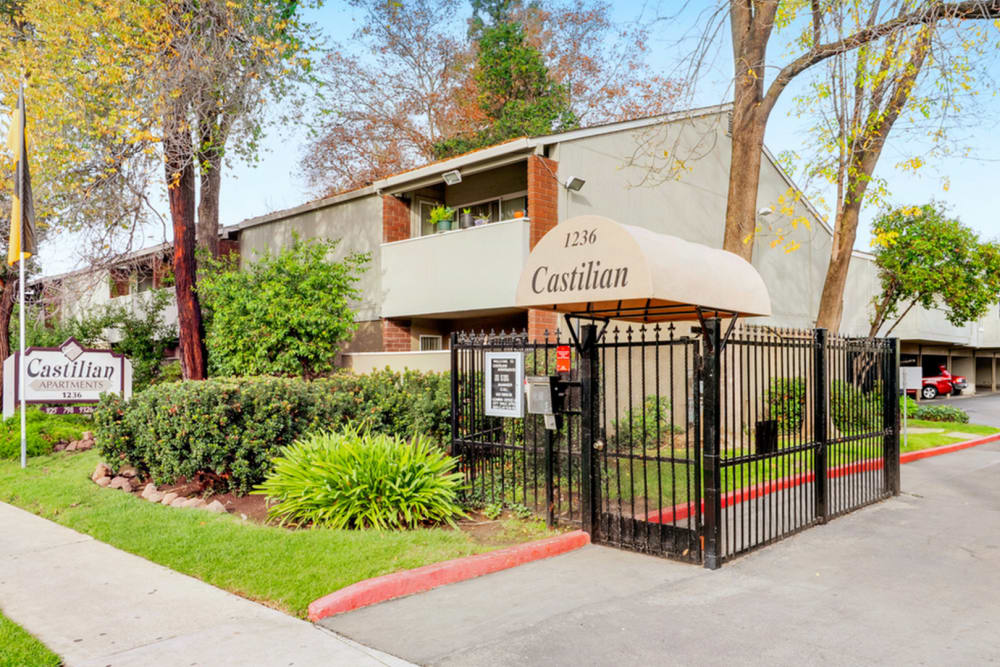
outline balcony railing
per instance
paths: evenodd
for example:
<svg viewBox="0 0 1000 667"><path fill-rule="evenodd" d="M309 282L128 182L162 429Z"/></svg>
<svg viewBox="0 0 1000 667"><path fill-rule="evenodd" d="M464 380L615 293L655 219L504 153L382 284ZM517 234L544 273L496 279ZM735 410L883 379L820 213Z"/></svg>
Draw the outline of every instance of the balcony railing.
<svg viewBox="0 0 1000 667"><path fill-rule="evenodd" d="M381 245L382 286L382 317L440 316L452 313L513 308L517 284L530 244L530 222L527 217L383 244Z"/></svg>

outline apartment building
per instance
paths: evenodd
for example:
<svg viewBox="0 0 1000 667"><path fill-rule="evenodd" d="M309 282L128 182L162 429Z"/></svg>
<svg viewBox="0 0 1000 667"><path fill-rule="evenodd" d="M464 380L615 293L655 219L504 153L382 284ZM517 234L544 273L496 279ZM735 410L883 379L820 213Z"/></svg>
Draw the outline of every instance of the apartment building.
<svg viewBox="0 0 1000 667"><path fill-rule="evenodd" d="M536 339L559 326L554 313L516 308L515 289L527 255L540 238L568 217L596 214L713 247L722 245L731 145L727 104L537 137L517 139L390 176L359 189L240 222L221 230L228 251L237 252L244 265L291 242L292 237L339 239L338 255L367 251L373 258L360 284L363 295L357 305L358 333L344 349L342 363L362 372L382 366L447 369L449 334L460 330L527 330ZM804 197L796 197L794 184L765 149L757 199L760 212L752 262L769 288L773 314L754 323L807 328L814 324L831 245L832 230ZM964 328L951 325L940 311L913 309L893 333L901 339L904 363L922 365L931 374L942 364L969 379L970 391L997 389L996 355L1000 350L1000 308ZM867 334L872 299L880 292L875 268L869 254L855 251L846 288L843 333ZM133 296L121 293L126 282L119 272L117 279L91 281L100 294L76 294L64 288L80 276L57 276L67 300L81 304ZM467 214L473 225L441 233L430 225L430 210L442 204ZM135 269L127 282L138 290L156 283L155 261L150 268ZM42 279L50 290L54 280Z"/></svg>

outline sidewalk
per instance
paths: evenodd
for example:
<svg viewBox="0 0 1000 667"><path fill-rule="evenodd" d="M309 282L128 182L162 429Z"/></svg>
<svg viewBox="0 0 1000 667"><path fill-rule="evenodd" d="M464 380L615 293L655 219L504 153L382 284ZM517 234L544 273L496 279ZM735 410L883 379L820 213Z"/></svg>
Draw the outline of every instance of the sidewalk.
<svg viewBox="0 0 1000 667"><path fill-rule="evenodd" d="M173 571L6 504L0 502L0 608L9 617L61 656L68 665L257 665L407 665L403 661L362 646L316 626L226 592L191 577Z"/></svg>

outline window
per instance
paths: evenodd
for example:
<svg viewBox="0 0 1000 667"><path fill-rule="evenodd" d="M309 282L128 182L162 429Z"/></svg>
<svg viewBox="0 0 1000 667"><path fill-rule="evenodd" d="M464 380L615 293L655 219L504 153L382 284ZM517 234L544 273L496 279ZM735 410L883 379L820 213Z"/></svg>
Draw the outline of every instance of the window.
<svg viewBox="0 0 1000 667"><path fill-rule="evenodd" d="M500 203L501 213L500 220L510 220L519 216L515 215L520 211L525 217L527 214L527 199L525 195L520 195L502 199Z"/></svg>
<svg viewBox="0 0 1000 667"><path fill-rule="evenodd" d="M428 200L419 200L419 206L418 210L419 220L419 236L425 236L435 234L435 228L430 224L429 220L431 212L434 208L440 205L440 202Z"/></svg>
<svg viewBox="0 0 1000 667"><path fill-rule="evenodd" d="M525 191L505 195L492 199L469 203L465 203L455 207L456 211L461 212L468 207L474 219L484 219L488 222L494 222L511 220L516 218L519 211L525 217L527 213L527 199Z"/></svg>
<svg viewBox="0 0 1000 667"><path fill-rule="evenodd" d="M438 351L442 349L442 336L438 335L420 335L419 337L420 351Z"/></svg>

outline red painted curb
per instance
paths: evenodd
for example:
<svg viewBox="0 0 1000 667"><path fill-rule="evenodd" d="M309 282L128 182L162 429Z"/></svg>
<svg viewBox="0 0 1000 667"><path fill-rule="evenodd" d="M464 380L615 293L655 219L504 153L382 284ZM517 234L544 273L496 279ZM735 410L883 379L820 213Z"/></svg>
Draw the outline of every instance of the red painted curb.
<svg viewBox="0 0 1000 667"><path fill-rule="evenodd" d="M314 601L308 607L308 618L314 622L330 616L403 596L425 591L436 587L469 579L568 552L589 544L590 536L585 532L578 530L557 536L514 546L483 554L455 559L360 581Z"/></svg>
<svg viewBox="0 0 1000 667"><path fill-rule="evenodd" d="M962 442L945 445L933 448L904 453L900 457L901 463L907 463L922 459L945 454L989 443L1000 439L1000 433L998 433L980 438Z"/></svg>
<svg viewBox="0 0 1000 667"><path fill-rule="evenodd" d="M721 502L722 507L727 507L783 490L812 482L814 478L814 472L808 472L757 484L753 486L729 492L723 495ZM976 439L900 454L900 462L904 464L918 460L950 453L1000 440L1000 433ZM675 523L685 520L692 513L694 506L693 501L666 508L650 511L644 519L652 523ZM841 477L858 472L880 469L883 465L882 459L870 459L845 464L828 470L828 476L832 478ZM704 501L702 501L702 511L704 511Z"/></svg>

